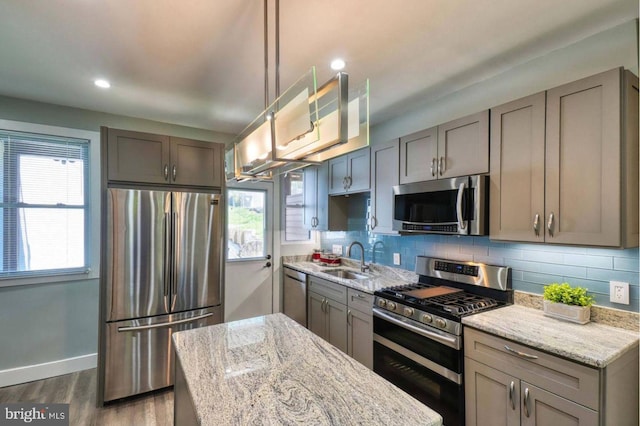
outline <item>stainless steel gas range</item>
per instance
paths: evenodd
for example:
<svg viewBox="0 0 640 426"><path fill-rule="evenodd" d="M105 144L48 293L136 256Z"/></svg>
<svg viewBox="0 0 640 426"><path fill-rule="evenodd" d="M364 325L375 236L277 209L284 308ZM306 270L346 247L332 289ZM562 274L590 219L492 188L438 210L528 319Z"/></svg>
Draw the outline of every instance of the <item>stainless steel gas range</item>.
<svg viewBox="0 0 640 426"><path fill-rule="evenodd" d="M510 268L471 262L461 262L417 256L415 268L420 280L416 283L376 290L373 312L374 318L374 371L441 414L447 426L464 425L463 336L461 319L465 316L514 303Z"/></svg>

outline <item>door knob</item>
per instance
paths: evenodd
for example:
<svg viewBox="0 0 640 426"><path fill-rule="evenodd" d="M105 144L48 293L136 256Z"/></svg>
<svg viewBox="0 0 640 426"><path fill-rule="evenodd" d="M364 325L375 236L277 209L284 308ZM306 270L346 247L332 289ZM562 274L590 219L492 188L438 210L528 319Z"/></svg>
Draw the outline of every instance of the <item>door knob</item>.
<svg viewBox="0 0 640 426"><path fill-rule="evenodd" d="M270 260L271 259L271 255L269 254L266 255L266 260Z"/></svg>
<svg viewBox="0 0 640 426"><path fill-rule="evenodd" d="M271 262L266 262L265 267L269 268L270 267L272 266Z"/></svg>

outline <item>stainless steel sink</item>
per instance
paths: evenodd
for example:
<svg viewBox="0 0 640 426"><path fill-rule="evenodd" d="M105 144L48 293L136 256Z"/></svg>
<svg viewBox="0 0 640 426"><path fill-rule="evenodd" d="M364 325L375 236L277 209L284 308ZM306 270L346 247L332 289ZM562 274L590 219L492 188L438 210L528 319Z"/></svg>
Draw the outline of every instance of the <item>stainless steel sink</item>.
<svg viewBox="0 0 640 426"><path fill-rule="evenodd" d="M339 269L332 270L326 270L322 272L339 278L348 279L369 279L370 277L366 275L360 274L349 270Z"/></svg>

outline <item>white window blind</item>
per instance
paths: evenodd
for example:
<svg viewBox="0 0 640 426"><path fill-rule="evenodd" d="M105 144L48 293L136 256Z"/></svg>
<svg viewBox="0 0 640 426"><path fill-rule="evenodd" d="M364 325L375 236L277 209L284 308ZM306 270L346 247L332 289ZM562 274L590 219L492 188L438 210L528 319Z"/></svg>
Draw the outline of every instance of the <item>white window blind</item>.
<svg viewBox="0 0 640 426"><path fill-rule="evenodd" d="M2 159L0 166L0 226L2 230L0 253L0 278L13 278L26 276L64 274L86 272L88 268L89 206L88 184L89 180L89 140L12 131L0 130L0 152Z"/></svg>

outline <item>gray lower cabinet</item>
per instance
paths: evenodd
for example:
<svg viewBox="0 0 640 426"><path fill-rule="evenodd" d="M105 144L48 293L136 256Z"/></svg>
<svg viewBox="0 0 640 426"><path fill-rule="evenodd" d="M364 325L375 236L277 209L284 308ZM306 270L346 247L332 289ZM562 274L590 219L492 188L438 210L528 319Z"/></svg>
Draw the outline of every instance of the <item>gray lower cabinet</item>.
<svg viewBox="0 0 640 426"><path fill-rule="evenodd" d="M346 288L342 286L310 275L309 279L308 304L308 328L313 332L346 353L348 352L347 335L347 316L346 295Z"/></svg>
<svg viewBox="0 0 640 426"><path fill-rule="evenodd" d="M573 362L503 338L465 327L465 413L467 426L482 425L621 425L638 425L638 347L629 351L603 369L599 369Z"/></svg>
<svg viewBox="0 0 640 426"><path fill-rule="evenodd" d="M589 77L496 107L491 109L491 152L490 237L497 240L622 247L638 246L638 78L628 71L618 68Z"/></svg>
<svg viewBox="0 0 640 426"><path fill-rule="evenodd" d="M373 295L359 291L310 275L308 279L309 286L308 299L308 328L313 332L369 368L373 369L373 320L372 313Z"/></svg>
<svg viewBox="0 0 640 426"><path fill-rule="evenodd" d="M348 289L347 335L348 354L361 363L370 369L373 369L373 318L372 313L373 295L352 289Z"/></svg>
<svg viewBox="0 0 640 426"><path fill-rule="evenodd" d="M223 145L216 143L124 130L102 127L102 139L107 141L106 146L107 170L107 180L118 182L133 182L176 185L218 187L222 186L223 176Z"/></svg>

